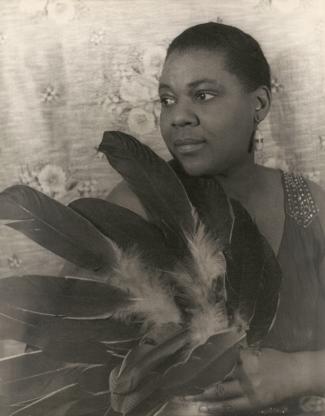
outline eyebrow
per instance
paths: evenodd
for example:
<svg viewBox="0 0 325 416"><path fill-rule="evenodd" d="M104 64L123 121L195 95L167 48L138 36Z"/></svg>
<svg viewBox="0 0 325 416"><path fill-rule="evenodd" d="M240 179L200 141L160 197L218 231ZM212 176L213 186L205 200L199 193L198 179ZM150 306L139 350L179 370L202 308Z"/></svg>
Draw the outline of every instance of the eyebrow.
<svg viewBox="0 0 325 416"><path fill-rule="evenodd" d="M208 78L204 78L192 82L188 84L188 87L191 89L196 87L202 84L207 83L220 85L218 81L216 79ZM162 83L160 84L159 85L159 91L162 89L166 88L169 89L171 88L168 84Z"/></svg>

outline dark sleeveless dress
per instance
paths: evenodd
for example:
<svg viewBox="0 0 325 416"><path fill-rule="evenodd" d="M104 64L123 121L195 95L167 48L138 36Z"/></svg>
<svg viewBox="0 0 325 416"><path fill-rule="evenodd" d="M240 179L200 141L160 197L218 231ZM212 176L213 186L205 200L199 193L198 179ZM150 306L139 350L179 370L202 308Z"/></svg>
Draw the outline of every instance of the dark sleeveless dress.
<svg viewBox="0 0 325 416"><path fill-rule="evenodd" d="M325 238L318 214L318 208L315 203L307 183L302 176L296 176L282 172L282 179L285 198L285 221L282 239L278 255L278 260L282 270L283 276L279 307L274 326L264 341L264 345L284 351L304 351L325 349L325 276L320 276L319 268L325 253Z"/></svg>

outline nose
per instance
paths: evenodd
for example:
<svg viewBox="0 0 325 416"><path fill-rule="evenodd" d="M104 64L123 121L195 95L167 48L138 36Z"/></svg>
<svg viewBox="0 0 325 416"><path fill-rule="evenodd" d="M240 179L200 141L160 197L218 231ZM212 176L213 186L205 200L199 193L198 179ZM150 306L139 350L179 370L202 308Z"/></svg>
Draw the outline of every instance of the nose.
<svg viewBox="0 0 325 416"><path fill-rule="evenodd" d="M171 117L171 124L174 128L175 127L194 126L199 125L199 118L190 104L183 102L178 102L178 103L174 105L173 111Z"/></svg>

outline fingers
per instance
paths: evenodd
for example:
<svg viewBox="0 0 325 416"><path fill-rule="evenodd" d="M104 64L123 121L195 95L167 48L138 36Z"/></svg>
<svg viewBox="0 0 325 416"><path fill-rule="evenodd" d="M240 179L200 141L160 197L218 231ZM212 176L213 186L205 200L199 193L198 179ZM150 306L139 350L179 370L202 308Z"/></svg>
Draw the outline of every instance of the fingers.
<svg viewBox="0 0 325 416"><path fill-rule="evenodd" d="M238 397L243 395L243 391L240 383L237 379L232 381L224 382L220 382L208 387L204 392L198 395L192 396L186 396L185 400L200 401L207 401L211 400L218 401Z"/></svg>
<svg viewBox="0 0 325 416"><path fill-rule="evenodd" d="M217 415L232 414L236 414L239 412L247 411L252 409L250 401L247 397L239 397L233 399L220 402L201 402L199 408L199 414Z"/></svg>

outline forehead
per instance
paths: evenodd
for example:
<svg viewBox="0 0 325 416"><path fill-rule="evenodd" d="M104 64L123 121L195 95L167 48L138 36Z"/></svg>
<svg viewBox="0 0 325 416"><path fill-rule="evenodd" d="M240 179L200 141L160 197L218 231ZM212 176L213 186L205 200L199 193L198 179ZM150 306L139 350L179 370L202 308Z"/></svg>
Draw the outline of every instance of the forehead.
<svg viewBox="0 0 325 416"><path fill-rule="evenodd" d="M170 86L172 88L181 85L189 85L201 79L205 79L214 81L218 83L223 83L232 82L239 83L237 76L229 72L226 66L225 54L220 51L212 51L200 49L191 49L183 52L173 51L165 61L160 79L160 85Z"/></svg>

